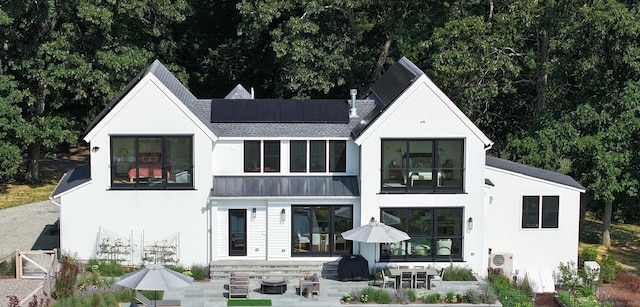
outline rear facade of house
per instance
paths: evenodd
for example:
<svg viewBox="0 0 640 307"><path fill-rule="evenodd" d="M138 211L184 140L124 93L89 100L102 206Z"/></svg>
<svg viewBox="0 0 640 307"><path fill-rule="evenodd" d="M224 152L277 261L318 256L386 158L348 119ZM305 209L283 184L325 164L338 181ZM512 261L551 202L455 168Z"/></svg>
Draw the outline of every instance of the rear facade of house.
<svg viewBox="0 0 640 307"><path fill-rule="evenodd" d="M134 79L91 124L84 137L92 148L90 165L67 172L50 198L61 207L61 248L83 259L108 258L134 263L161 261L189 265L221 260L316 261L333 261L344 255L363 254L371 267L392 264L445 266L452 262L470 268L482 276L493 266L518 275L534 270L554 270L559 263L577 259L580 195L585 189L570 177L487 156L493 144L418 67L403 57L364 93L345 93L345 97L329 100L257 99L240 85L222 99L197 99L157 60ZM340 233L367 223L372 218L409 233L411 240L381 244L359 243L343 239ZM545 248L560 237L565 243L552 249Z"/></svg>

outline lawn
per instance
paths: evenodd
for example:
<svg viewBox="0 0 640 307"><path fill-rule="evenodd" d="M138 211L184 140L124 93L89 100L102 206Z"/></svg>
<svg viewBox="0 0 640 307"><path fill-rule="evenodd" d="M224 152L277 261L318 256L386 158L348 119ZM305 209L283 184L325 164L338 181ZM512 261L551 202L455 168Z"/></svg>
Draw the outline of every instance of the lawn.
<svg viewBox="0 0 640 307"><path fill-rule="evenodd" d="M611 234L611 241L612 247L607 251L612 255L620 262L624 270L632 271L637 273L640 272L640 226L629 224L613 224ZM587 217L585 221L585 226L580 238L580 249L587 247L593 247L598 249L600 255L606 254L607 250L601 243L602 222L591 217Z"/></svg>

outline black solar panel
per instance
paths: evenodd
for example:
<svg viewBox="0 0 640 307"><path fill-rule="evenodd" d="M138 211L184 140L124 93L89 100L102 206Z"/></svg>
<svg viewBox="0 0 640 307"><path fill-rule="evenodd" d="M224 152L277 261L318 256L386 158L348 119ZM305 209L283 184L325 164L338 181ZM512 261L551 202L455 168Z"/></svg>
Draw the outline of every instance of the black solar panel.
<svg viewBox="0 0 640 307"><path fill-rule="evenodd" d="M252 100L235 100L234 104L235 106L235 111L234 115L237 122L255 122L259 118L258 111L257 102Z"/></svg>
<svg viewBox="0 0 640 307"><path fill-rule="evenodd" d="M281 114L280 121L283 122L304 122L303 115L303 107L302 103L298 100L281 100L280 103Z"/></svg>
<svg viewBox="0 0 640 307"><path fill-rule="evenodd" d="M260 100L257 104L257 113L259 122L281 122L281 117L280 100Z"/></svg>
<svg viewBox="0 0 640 307"><path fill-rule="evenodd" d="M268 99L257 100L249 99L213 99L211 103L211 122L214 123L329 123L349 123L349 103L345 100L302 100Z"/></svg>
<svg viewBox="0 0 640 307"><path fill-rule="evenodd" d="M212 101L211 106L211 122L229 122L230 119L234 119L235 109L234 104L223 100L224 99L217 99Z"/></svg>
<svg viewBox="0 0 640 307"><path fill-rule="evenodd" d="M304 101L306 102L302 102L304 110L303 113L304 122L324 122L326 113L324 101L318 102Z"/></svg>

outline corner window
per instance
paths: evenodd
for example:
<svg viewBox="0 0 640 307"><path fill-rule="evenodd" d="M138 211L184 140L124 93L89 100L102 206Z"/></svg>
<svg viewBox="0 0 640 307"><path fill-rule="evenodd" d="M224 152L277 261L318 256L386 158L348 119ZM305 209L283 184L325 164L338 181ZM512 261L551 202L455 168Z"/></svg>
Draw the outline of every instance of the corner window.
<svg viewBox="0 0 640 307"><path fill-rule="evenodd" d="M262 171L267 172L280 172L280 158L281 154L280 145L280 141L244 141L244 172L254 172L258 173Z"/></svg>
<svg viewBox="0 0 640 307"><path fill-rule="evenodd" d="M393 261L439 261L462 260L463 232L463 208L394 208L392 209L382 209L380 220L390 226L406 232L410 236L410 240L391 243L380 244L380 256L382 260Z"/></svg>
<svg viewBox="0 0 640 307"><path fill-rule="evenodd" d="M402 140L388 139L381 142L382 151L381 156L382 160L381 171L381 190L387 192L397 191L422 193L452 191L462 191L464 180L464 139L420 139Z"/></svg>
<svg viewBox="0 0 640 307"><path fill-rule="evenodd" d="M114 188L158 189L177 188L193 188L193 136L112 136L110 141L111 159L111 183Z"/></svg>
<svg viewBox="0 0 640 307"><path fill-rule="evenodd" d="M522 228L559 228L559 196L523 196L522 209Z"/></svg>

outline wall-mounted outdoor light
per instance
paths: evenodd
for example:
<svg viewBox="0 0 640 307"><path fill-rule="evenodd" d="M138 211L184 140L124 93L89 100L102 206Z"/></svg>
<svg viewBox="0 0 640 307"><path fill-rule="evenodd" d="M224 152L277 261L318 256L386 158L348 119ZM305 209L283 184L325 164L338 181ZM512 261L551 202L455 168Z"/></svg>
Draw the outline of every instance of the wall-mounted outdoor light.
<svg viewBox="0 0 640 307"><path fill-rule="evenodd" d="M257 215L256 211L257 211L255 207L254 207L251 212L251 219L255 219L256 217L256 213Z"/></svg>
<svg viewBox="0 0 640 307"><path fill-rule="evenodd" d="M284 208L283 208L280 213L280 218L283 223L286 219L286 212Z"/></svg>
<svg viewBox="0 0 640 307"><path fill-rule="evenodd" d="M95 153L96 152L101 148L99 146L95 146L93 147L92 147L91 151Z"/></svg>
<svg viewBox="0 0 640 307"><path fill-rule="evenodd" d="M471 230L473 229L473 218L471 217L469 217L467 221L468 225L468 229Z"/></svg>

